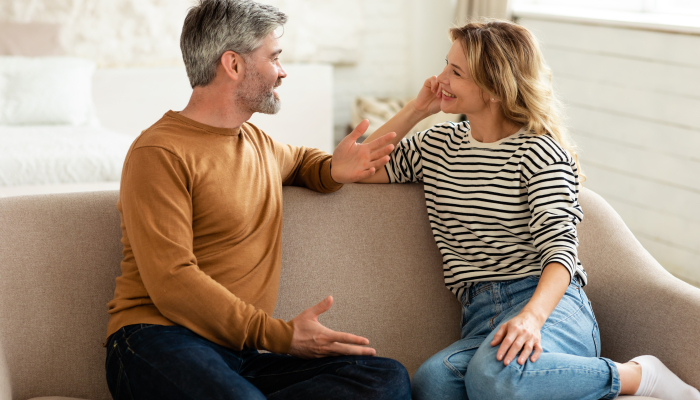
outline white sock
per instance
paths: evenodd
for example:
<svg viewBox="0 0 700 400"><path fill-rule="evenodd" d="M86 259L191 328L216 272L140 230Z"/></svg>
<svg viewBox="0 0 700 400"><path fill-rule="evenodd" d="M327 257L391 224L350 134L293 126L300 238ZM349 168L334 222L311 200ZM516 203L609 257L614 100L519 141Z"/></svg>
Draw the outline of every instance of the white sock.
<svg viewBox="0 0 700 400"><path fill-rule="evenodd" d="M700 392L694 388L685 383L671 371L656 357L649 355L643 355L630 360L640 365L642 369L642 375L640 385L634 396L642 396L653 397L664 400L700 400Z"/></svg>

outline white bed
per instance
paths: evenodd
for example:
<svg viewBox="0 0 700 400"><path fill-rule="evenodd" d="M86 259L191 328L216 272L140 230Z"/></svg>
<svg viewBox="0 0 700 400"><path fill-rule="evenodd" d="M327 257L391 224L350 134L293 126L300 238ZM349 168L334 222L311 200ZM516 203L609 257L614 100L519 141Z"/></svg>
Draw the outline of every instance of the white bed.
<svg viewBox="0 0 700 400"><path fill-rule="evenodd" d="M124 157L133 141L133 137L96 127L54 126L0 126L0 196L16 195L28 191L32 193L42 193L42 189L35 186L43 185L49 192L62 191L59 185L66 185L75 190L82 188L88 189L95 184L108 188L118 187ZM105 186L105 182L112 185Z"/></svg>
<svg viewBox="0 0 700 400"><path fill-rule="evenodd" d="M92 81L91 96L94 103L94 120L81 124L89 126L52 125L0 125L0 197L34 194L118 189L123 161L130 145L139 133L155 122L169 109L180 110L187 104L191 90L183 67L98 70ZM333 147L332 96L332 69L330 65L285 65L289 76L278 91L283 101L282 111L275 116L255 115L251 121L277 140L290 144L311 146L331 152Z"/></svg>

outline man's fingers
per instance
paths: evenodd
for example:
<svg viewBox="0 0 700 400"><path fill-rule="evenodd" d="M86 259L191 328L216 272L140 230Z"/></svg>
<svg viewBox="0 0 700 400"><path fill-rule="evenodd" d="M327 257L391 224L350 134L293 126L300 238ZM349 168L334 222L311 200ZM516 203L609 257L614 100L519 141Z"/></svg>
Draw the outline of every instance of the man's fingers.
<svg viewBox="0 0 700 400"><path fill-rule="evenodd" d="M394 132L390 132L375 140L374 140L366 145L370 147L368 147L370 151L373 151L380 148L388 143L395 137L396 137L396 133Z"/></svg>
<svg viewBox="0 0 700 400"><path fill-rule="evenodd" d="M337 332L329 329L326 333L326 339L330 342L335 342L348 344L361 345L368 345L370 341L366 338L348 333L344 332Z"/></svg>
<svg viewBox="0 0 700 400"><path fill-rule="evenodd" d="M376 350L372 348L345 344L341 343L334 343L327 347L328 355L339 355L362 356L376 356Z"/></svg>
<svg viewBox="0 0 700 400"><path fill-rule="evenodd" d="M317 304L313 306L308 309L313 315L317 317L331 308L333 301L333 300L332 296L329 296Z"/></svg>
<svg viewBox="0 0 700 400"><path fill-rule="evenodd" d="M393 144L389 144L382 148L375 151L371 153L370 154L369 158L370 162L373 162L379 159L389 155L393 151L394 147Z"/></svg>
<svg viewBox="0 0 700 400"><path fill-rule="evenodd" d="M384 157L377 160L372 163L372 168L376 169L375 170L375 171L382 167L388 163L390 159L389 156L384 156Z"/></svg>
<svg viewBox="0 0 700 400"><path fill-rule="evenodd" d="M355 127L355 129L347 136L353 141L351 142L356 142L367 130L369 126L369 121L370 120L366 119L362 121Z"/></svg>
<svg viewBox="0 0 700 400"><path fill-rule="evenodd" d="M374 175L376 171L377 170L373 167L366 170L364 171L359 174L356 180L362 180L370 177Z"/></svg>

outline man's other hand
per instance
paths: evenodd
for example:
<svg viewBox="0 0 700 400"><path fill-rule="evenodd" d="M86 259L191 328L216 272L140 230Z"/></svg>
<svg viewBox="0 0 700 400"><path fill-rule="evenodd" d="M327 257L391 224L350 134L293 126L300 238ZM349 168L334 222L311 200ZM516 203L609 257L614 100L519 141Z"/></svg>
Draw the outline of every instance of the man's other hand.
<svg viewBox="0 0 700 400"><path fill-rule="evenodd" d="M369 344L368 339L347 333L332 331L318 322L318 316L332 307L333 297L329 296L318 304L304 311L292 320L294 325L294 331L289 354L302 358L319 358L329 356L353 355L362 356L376 356L376 350L364 346Z"/></svg>
<svg viewBox="0 0 700 400"><path fill-rule="evenodd" d="M336 148L333 154L331 168L331 175L334 180L339 183L349 183L356 182L374 175L378 169L384 166L389 160L389 155L394 149L394 144L388 144L396 135L397 133L391 132L375 140L366 144L361 144L356 142L366 131L369 126L369 120L363 120L353 131L342 140Z"/></svg>

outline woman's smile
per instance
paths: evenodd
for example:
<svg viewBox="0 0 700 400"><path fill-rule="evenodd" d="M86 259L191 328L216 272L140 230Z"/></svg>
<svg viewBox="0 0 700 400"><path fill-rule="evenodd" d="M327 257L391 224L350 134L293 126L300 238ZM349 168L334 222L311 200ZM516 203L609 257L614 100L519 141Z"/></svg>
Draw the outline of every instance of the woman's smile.
<svg viewBox="0 0 700 400"><path fill-rule="evenodd" d="M443 89L442 92L443 98L447 98L449 99L456 98L456 96L454 94L450 93Z"/></svg>

